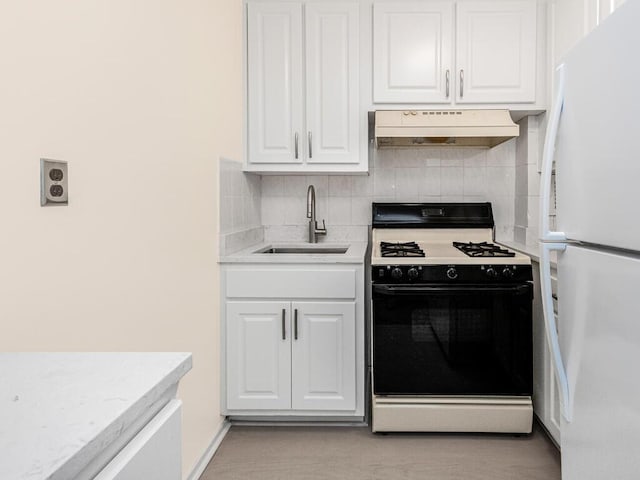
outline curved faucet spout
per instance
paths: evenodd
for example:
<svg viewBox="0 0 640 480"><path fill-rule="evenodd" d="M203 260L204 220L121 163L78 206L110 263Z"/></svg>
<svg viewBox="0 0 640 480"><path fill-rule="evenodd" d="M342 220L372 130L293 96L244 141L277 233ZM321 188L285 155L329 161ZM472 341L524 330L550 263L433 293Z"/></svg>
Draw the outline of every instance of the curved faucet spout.
<svg viewBox="0 0 640 480"><path fill-rule="evenodd" d="M324 220L323 221L323 227L318 229L316 218L316 209L315 190L313 185L309 185L307 193L307 218L309 218L309 243L317 243L317 235L326 235L327 232Z"/></svg>
<svg viewBox="0 0 640 480"><path fill-rule="evenodd" d="M307 215L306 213L307 218L313 218L315 221L315 190L313 185L309 185L307 193Z"/></svg>

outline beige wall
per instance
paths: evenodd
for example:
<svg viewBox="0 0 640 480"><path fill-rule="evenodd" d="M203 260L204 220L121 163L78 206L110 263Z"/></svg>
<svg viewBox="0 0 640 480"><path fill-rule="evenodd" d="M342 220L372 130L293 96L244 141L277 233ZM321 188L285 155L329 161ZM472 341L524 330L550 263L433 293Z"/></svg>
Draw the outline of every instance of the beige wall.
<svg viewBox="0 0 640 480"><path fill-rule="evenodd" d="M0 6L0 241L0 350L192 351L195 366L184 380L179 394L184 401L184 469L188 473L209 444L220 423L218 396L219 329L217 264L217 164L219 156L241 158L241 0L5 0ZM70 201L69 207L39 207L39 160L42 156L69 161Z"/></svg>

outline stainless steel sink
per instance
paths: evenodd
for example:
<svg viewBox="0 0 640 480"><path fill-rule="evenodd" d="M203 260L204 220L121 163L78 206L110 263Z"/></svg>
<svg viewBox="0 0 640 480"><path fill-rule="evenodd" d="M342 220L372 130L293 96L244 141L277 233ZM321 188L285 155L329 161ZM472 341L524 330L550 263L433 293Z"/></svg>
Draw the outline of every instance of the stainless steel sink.
<svg viewBox="0 0 640 480"><path fill-rule="evenodd" d="M269 246L269 247L259 250L253 253L274 254L342 254L347 253L348 247L283 247L277 247Z"/></svg>

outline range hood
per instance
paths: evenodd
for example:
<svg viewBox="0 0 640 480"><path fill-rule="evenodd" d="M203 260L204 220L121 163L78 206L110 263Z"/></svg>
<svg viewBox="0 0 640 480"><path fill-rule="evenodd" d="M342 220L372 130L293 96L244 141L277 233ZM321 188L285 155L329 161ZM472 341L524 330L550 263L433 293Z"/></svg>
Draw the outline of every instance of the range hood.
<svg viewBox="0 0 640 480"><path fill-rule="evenodd" d="M393 111L375 111L375 132L376 144L377 148L392 147L411 147L441 145L448 146L459 146L492 147L519 135L519 126L513 122L508 110L435 110L421 111L417 110Z"/></svg>

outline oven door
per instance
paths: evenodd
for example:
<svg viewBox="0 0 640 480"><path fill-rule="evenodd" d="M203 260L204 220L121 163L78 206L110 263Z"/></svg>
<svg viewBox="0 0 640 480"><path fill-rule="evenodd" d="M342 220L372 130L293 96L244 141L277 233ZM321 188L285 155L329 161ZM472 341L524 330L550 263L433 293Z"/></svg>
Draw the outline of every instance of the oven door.
<svg viewBox="0 0 640 480"><path fill-rule="evenodd" d="M532 284L527 283L515 285L483 286L473 285L373 285L373 386L375 395L425 395L530 396L532 392Z"/></svg>

